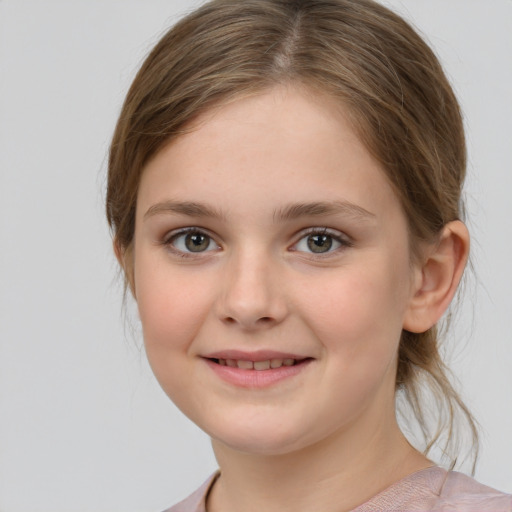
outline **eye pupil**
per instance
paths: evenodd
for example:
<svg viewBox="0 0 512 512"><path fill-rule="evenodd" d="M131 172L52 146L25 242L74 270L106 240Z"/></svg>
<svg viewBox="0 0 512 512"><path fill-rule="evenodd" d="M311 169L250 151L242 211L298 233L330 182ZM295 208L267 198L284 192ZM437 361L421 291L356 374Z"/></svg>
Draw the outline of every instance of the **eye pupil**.
<svg viewBox="0 0 512 512"><path fill-rule="evenodd" d="M313 235L309 236L307 241L308 247L312 252L319 253L326 252L330 250L333 244L332 236L326 235L320 235L316 234L318 235Z"/></svg>
<svg viewBox="0 0 512 512"><path fill-rule="evenodd" d="M192 252L201 252L205 250L209 247L210 242L210 238L204 234L196 233L188 233L185 238L185 244L188 250Z"/></svg>

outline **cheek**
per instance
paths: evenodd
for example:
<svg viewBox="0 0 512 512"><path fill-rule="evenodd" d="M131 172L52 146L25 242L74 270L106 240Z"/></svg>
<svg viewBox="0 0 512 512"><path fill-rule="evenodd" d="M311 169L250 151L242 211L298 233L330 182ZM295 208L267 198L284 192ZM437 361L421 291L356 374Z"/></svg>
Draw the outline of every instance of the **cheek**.
<svg viewBox="0 0 512 512"><path fill-rule="evenodd" d="M358 415L377 394L387 406L394 393L397 355L403 320L403 303L395 289L396 277L384 271L366 271L351 271L349 275L325 282L310 283L308 298L302 304L303 318L309 329L321 344L325 355L323 377L326 391L316 399L325 402L320 410L330 411L323 420L327 426L331 420L332 408L329 403L334 390L338 413L336 421L345 422Z"/></svg>
<svg viewBox="0 0 512 512"><path fill-rule="evenodd" d="M211 309L211 298L204 279L197 279L176 269L155 265L140 265L136 274L137 303L142 326L145 349L148 361L159 384L172 401L188 415L193 409L194 396L183 383L192 381L200 382L200 376L196 375L197 368L194 364L194 347L193 342Z"/></svg>
<svg viewBox="0 0 512 512"><path fill-rule="evenodd" d="M392 271L391 265L384 265L370 265L357 270L353 268L345 273L342 268L337 278L309 282L308 293L301 292L300 296L304 299L300 307L304 320L313 334L320 342L333 365L327 371L333 371L333 379L344 381L339 383L361 391L380 379L395 359L402 330L406 301L406 284L402 278L403 286L397 273Z"/></svg>
<svg viewBox="0 0 512 512"><path fill-rule="evenodd" d="M375 334L381 331L384 337L389 330L401 331L402 319L405 308L405 297L401 298L402 294L396 290L396 283L391 276L385 276L363 270L359 272L350 271L347 275L331 276L323 280L318 280L308 283L299 294L302 298L300 307L308 321L316 331L324 332L326 339L336 338L364 342L365 338L364 333Z"/></svg>
<svg viewBox="0 0 512 512"><path fill-rule="evenodd" d="M209 313L211 306L211 299L208 284L202 279L189 272L182 272L178 269L162 264L151 264L141 261L135 274L135 282L138 308L143 330L146 348L150 358L152 350L186 350L196 334L196 330L202 325L202 319Z"/></svg>

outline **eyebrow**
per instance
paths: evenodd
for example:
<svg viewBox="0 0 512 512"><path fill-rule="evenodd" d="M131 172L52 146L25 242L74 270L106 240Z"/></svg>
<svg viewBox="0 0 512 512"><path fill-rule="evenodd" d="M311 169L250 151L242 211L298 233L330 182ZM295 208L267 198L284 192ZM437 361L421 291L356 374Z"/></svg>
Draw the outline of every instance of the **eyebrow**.
<svg viewBox="0 0 512 512"><path fill-rule="evenodd" d="M359 219L367 220L376 217L373 213L360 206L347 201L335 201L331 202L322 202L300 203L296 203L288 205L278 210L274 214L274 221L287 221L308 216L318 216L343 215Z"/></svg>
<svg viewBox="0 0 512 512"><path fill-rule="evenodd" d="M285 206L274 211L273 218L274 222L283 222L293 220L302 217L338 215L343 215L352 217L358 219L370 219L376 217L373 213L360 206L347 201L334 201L332 202L325 202L293 203ZM209 205L201 203L186 201L179 201L167 200L153 205L148 209L144 215L144 219L163 214L175 214L193 217L205 217L223 220L226 218L223 212Z"/></svg>
<svg viewBox="0 0 512 512"><path fill-rule="evenodd" d="M182 215L196 217L208 217L218 219L224 219L225 217L223 213L215 208L214 207L199 203L186 201L177 201L169 200L154 204L148 209L144 215L144 220L155 215L172 213Z"/></svg>

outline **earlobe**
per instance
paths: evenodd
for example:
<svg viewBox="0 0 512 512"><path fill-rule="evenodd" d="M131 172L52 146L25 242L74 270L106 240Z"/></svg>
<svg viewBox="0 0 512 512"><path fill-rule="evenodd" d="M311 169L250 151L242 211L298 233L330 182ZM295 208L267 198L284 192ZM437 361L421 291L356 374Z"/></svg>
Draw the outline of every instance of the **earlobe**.
<svg viewBox="0 0 512 512"><path fill-rule="evenodd" d="M136 301L136 296L134 282L134 261L132 245L126 248L121 247L119 241L114 239L113 243L113 247L114 253L118 262L124 273L125 281L129 288Z"/></svg>
<svg viewBox="0 0 512 512"><path fill-rule="evenodd" d="M438 242L428 249L423 264L419 270L420 275L412 296L405 316L403 328L408 331L417 333L424 332L436 324L448 307L455 294L463 273L469 255L469 234L465 225L460 221L452 221L445 225L439 237Z"/></svg>

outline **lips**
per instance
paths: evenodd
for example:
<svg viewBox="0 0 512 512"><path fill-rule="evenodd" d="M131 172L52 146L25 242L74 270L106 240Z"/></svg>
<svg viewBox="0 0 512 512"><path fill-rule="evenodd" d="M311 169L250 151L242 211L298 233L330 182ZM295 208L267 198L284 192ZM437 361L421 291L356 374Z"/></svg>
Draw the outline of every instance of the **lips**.
<svg viewBox="0 0 512 512"><path fill-rule="evenodd" d="M249 388L261 388L270 386L278 382L292 377L301 373L309 364L314 359L297 354L269 351L262 351L250 352L230 350L206 354L203 358L211 369L223 380L240 387Z"/></svg>
<svg viewBox="0 0 512 512"><path fill-rule="evenodd" d="M279 368L283 366L293 366L299 361L292 358L280 359L276 358L260 361L225 359L213 359L213 361L222 366L227 366L240 369L261 371Z"/></svg>

